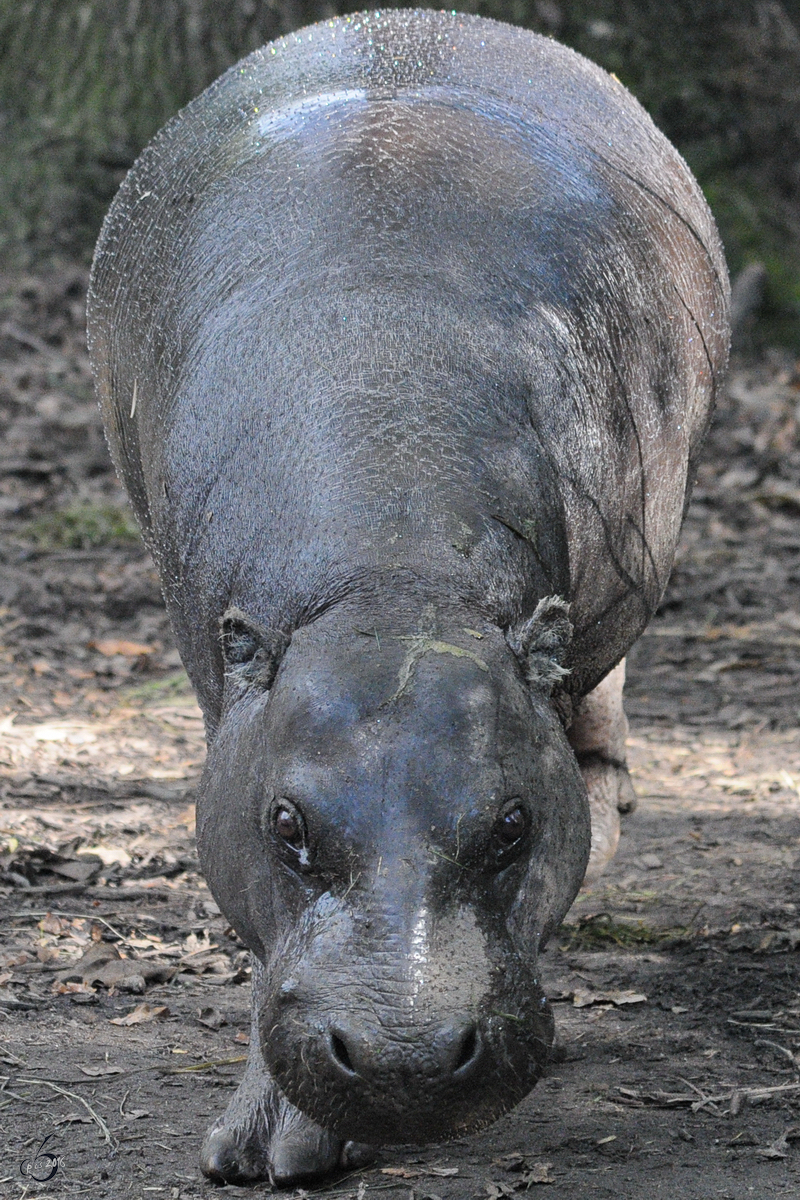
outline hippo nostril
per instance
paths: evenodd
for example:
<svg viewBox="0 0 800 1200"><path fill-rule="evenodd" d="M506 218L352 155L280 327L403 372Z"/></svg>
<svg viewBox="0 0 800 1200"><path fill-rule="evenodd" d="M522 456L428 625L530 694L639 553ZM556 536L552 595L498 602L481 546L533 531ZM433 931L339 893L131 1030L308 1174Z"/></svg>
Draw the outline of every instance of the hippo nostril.
<svg viewBox="0 0 800 1200"><path fill-rule="evenodd" d="M340 1036L332 1032L330 1036L330 1045L333 1057L349 1074L354 1075L357 1073L354 1068L345 1042Z"/></svg>
<svg viewBox="0 0 800 1200"><path fill-rule="evenodd" d="M480 1053L481 1047L476 1025L470 1025L463 1036L458 1056L453 1068L454 1073L463 1070L475 1062Z"/></svg>

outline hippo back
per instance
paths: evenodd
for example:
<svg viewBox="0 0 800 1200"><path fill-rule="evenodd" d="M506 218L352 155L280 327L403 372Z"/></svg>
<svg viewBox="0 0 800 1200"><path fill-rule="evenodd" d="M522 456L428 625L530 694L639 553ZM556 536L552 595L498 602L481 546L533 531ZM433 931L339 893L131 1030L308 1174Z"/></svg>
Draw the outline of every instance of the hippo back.
<svg viewBox="0 0 800 1200"><path fill-rule="evenodd" d="M110 448L158 567L185 661L213 725L223 674L216 630L225 607L243 603L266 627L292 629L349 596L425 580L431 596L454 596L503 627L527 615L544 594L566 594L572 603L571 687L578 696L596 684L640 633L663 594L679 531L692 461L706 426L727 354L727 280L719 239L704 199L683 161L620 83L577 54L543 37L481 18L425 11L392 11L333 19L265 46L229 71L165 127L130 171L107 218L96 253L90 297L90 346Z"/></svg>

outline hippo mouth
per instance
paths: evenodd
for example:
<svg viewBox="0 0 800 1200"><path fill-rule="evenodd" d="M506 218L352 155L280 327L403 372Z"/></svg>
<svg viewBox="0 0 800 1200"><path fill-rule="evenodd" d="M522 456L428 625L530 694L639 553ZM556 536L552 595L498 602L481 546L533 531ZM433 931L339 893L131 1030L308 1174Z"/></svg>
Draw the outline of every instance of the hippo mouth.
<svg viewBox="0 0 800 1200"><path fill-rule="evenodd" d="M319 1124L342 1137L373 1144L442 1141L476 1131L500 1117L522 1099L536 1083L548 1059L553 1037L553 1017L541 992L518 1012L495 1012L472 1019L461 1017L389 1028L385 1021L356 1021L350 1016L317 1021L296 1011L281 1014L279 1021L264 1026L271 1031L263 1052L272 1075L288 1099Z"/></svg>

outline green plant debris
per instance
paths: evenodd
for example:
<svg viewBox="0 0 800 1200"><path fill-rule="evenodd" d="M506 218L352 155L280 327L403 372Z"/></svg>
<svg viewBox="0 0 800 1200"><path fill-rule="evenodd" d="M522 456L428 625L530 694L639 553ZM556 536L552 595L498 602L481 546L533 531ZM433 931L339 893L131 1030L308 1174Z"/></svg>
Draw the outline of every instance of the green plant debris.
<svg viewBox="0 0 800 1200"><path fill-rule="evenodd" d="M149 681L141 685L127 689L121 689L119 693L120 699L123 703L137 702L148 704L193 695L193 689L185 670L181 670L161 679Z"/></svg>
<svg viewBox="0 0 800 1200"><path fill-rule="evenodd" d="M682 939L689 935L685 928L653 928L640 921L614 917L607 913L600 913L580 918L575 924L565 923L560 927L559 936L563 940L560 944L561 950L582 950L586 951L607 950L610 946L627 947L649 946Z"/></svg>
<svg viewBox="0 0 800 1200"><path fill-rule="evenodd" d="M135 544L140 541L139 531L128 509L108 504L75 503L61 510L45 513L31 521L22 531L22 536L43 550L68 549L89 549L107 546Z"/></svg>
<svg viewBox="0 0 800 1200"><path fill-rule="evenodd" d="M409 642L410 648L401 666L398 676L398 688L386 703L392 703L404 693L409 683L415 666L419 659L428 653L447 654L460 658L470 658L483 672L489 672L489 667L485 662L470 650L425 636L417 636L409 637L401 636L399 640Z"/></svg>

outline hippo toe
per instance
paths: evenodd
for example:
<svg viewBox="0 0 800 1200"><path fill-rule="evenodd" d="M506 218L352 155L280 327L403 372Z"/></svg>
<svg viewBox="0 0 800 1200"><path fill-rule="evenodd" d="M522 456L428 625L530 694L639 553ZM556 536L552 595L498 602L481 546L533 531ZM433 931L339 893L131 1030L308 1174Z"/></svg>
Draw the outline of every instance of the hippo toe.
<svg viewBox="0 0 800 1200"><path fill-rule="evenodd" d="M343 1152L342 1140L327 1132L278 1095L272 1084L268 1084L271 1094L266 1097L255 1097L247 1076L225 1114L208 1131L201 1152L201 1167L205 1175L219 1184L250 1184L268 1178L274 1186L286 1187L326 1175L338 1165Z"/></svg>
<svg viewBox="0 0 800 1200"><path fill-rule="evenodd" d="M265 1064L261 1048L258 995L262 984L263 967L256 958L253 963L254 995L250 1048L244 1077L225 1113L207 1132L199 1161L205 1176L219 1184L249 1184L268 1179L276 1186L289 1186L328 1174L339 1165L353 1169L365 1164L372 1156L371 1148L343 1140L325 1130L288 1101L278 1089Z"/></svg>

